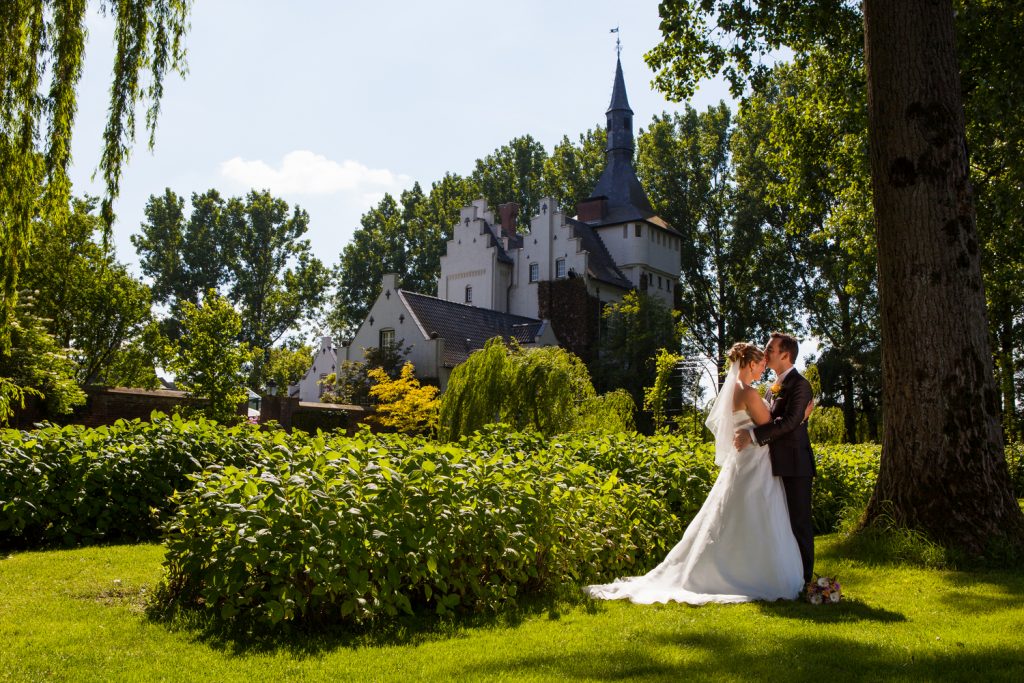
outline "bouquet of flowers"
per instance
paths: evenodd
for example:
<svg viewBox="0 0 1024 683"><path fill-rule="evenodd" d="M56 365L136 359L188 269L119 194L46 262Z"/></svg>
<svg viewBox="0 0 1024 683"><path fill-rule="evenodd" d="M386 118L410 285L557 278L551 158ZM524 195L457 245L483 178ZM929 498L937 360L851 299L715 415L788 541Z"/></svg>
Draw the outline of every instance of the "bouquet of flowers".
<svg viewBox="0 0 1024 683"><path fill-rule="evenodd" d="M828 577L820 577L808 583L805 590L805 595L808 602L816 605L821 604L838 603L841 598L841 587L839 583L836 579Z"/></svg>

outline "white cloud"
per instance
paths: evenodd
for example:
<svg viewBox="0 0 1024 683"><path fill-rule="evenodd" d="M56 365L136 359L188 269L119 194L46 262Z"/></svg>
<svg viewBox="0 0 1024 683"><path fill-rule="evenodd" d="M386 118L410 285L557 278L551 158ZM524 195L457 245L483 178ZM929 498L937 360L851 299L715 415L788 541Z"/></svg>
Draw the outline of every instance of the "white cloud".
<svg viewBox="0 0 1024 683"><path fill-rule="evenodd" d="M411 184L411 177L383 169L372 169L354 160L333 161L322 155L306 150L296 150L285 155L277 169L260 160L247 160L237 157L221 163L220 174L244 187L259 189L268 189L275 194L292 194L323 195L344 192L357 192L365 196L382 196L386 192L397 192Z"/></svg>

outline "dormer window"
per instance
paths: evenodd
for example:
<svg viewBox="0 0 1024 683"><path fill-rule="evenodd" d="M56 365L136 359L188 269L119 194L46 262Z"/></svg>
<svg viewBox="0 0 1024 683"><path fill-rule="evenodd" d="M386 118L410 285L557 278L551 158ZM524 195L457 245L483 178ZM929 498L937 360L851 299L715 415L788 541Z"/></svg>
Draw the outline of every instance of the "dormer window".
<svg viewBox="0 0 1024 683"><path fill-rule="evenodd" d="M566 277L566 264L564 258L560 258L556 260L556 278L561 279Z"/></svg>

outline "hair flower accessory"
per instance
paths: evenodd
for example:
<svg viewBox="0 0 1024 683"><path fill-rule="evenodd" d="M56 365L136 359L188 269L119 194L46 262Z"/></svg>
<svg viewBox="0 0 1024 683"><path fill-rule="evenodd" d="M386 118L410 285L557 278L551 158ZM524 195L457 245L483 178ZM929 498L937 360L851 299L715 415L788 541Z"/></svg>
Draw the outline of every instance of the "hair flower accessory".
<svg viewBox="0 0 1024 683"><path fill-rule="evenodd" d="M842 594L840 584L835 578L825 577L819 577L808 583L805 589L805 595L806 599L809 603L817 605L838 603L841 599Z"/></svg>

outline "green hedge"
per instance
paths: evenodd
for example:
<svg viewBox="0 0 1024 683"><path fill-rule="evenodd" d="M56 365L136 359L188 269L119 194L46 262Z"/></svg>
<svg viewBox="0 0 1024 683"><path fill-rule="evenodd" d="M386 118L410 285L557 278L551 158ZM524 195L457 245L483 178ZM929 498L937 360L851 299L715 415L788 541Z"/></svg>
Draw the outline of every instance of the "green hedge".
<svg viewBox="0 0 1024 683"><path fill-rule="evenodd" d="M170 497L174 490L192 486L187 476L213 463L244 462L265 437L251 425L227 428L205 420L187 421L154 413L152 422L121 421L110 427L46 426L32 431L0 430L0 548L28 548L46 546L69 546L100 542L119 542L157 539L171 509Z"/></svg>
<svg viewBox="0 0 1024 683"><path fill-rule="evenodd" d="M649 492L555 449L545 451L543 442L534 437L496 432L464 439L457 445L441 445L420 439L363 432L351 438L317 436L297 449L283 436L249 468L211 466L197 479L196 486L175 496L178 512L168 531L164 579L156 594L165 605L203 605L225 619L239 618L269 624L297 620L339 620L359 623L405 611L494 610L523 591L545 590L567 582L576 585L633 567L634 539L654 538L658 530L645 524L644 504L661 505Z"/></svg>
<svg viewBox="0 0 1024 683"><path fill-rule="evenodd" d="M32 432L0 431L0 546L23 547L153 539L166 532L165 576L158 595L165 605L202 605L223 618L269 622L313 620L361 622L403 611L493 610L525 591L540 591L647 571L672 547L703 502L717 474L711 445L677 436L569 435L546 439L495 426L453 445L417 438L361 432L353 437L260 431L251 426L224 427L211 422L154 416L153 423L130 422L100 429L46 427ZM835 529L845 510L862 508L875 484L879 446L816 446L819 474L814 489L815 526L821 533Z"/></svg>
<svg viewBox="0 0 1024 683"><path fill-rule="evenodd" d="M166 605L203 605L221 617L274 624L299 620L364 622L401 612L497 609L520 594L643 572L658 562L675 542L706 496L715 476L711 446L668 436L646 438L635 435L568 436L550 439L493 428L449 446L403 436L362 433L352 438L319 436L298 445L283 434L275 436L275 446L247 468L213 466L198 477L195 488L177 494L178 513L168 532L164 579L157 596ZM833 529L845 507L861 505L874 482L877 447L819 447L819 479L815 488L817 525Z"/></svg>
<svg viewBox="0 0 1024 683"><path fill-rule="evenodd" d="M633 433L590 438L570 438L562 442L555 440L552 446L568 445L577 456L604 470L617 469L620 478L637 484L667 502L670 512L686 525L700 508L718 473L714 460L713 444L678 436L639 437ZM815 444L814 449L817 465L817 475L812 490L812 508L816 533L829 533L837 530L845 515L858 511L866 505L875 485L881 448L876 444ZM668 551L678 537L672 519L666 518L662 521L667 547L660 543L654 549Z"/></svg>

